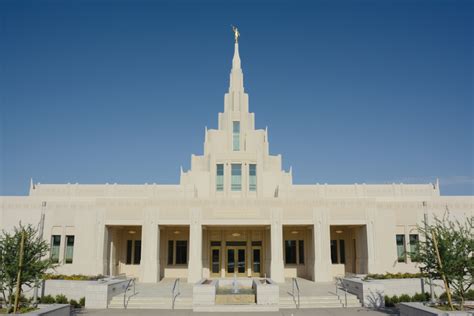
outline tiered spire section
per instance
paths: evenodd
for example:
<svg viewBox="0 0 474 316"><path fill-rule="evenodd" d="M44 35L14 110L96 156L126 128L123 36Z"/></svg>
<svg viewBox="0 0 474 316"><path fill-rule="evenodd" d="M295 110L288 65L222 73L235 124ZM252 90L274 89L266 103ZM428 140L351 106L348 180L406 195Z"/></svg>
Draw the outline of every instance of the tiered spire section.
<svg viewBox="0 0 474 316"><path fill-rule="evenodd" d="M239 54L239 49L237 41L235 44L233 60L232 61L232 67L230 75L230 81L229 92L244 92L243 81L243 73L241 67L241 62Z"/></svg>

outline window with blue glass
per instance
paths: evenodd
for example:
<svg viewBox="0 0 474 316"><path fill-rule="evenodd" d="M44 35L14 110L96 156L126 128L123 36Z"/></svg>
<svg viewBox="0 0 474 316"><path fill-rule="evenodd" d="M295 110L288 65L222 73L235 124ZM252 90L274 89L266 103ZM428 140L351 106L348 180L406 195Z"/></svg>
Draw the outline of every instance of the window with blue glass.
<svg viewBox="0 0 474 316"><path fill-rule="evenodd" d="M238 121L233 121L233 150L235 151L239 151L240 149L240 122Z"/></svg>
<svg viewBox="0 0 474 316"><path fill-rule="evenodd" d="M224 165L222 164L217 164L216 173L216 191L223 191L224 187Z"/></svg>
<svg viewBox="0 0 474 316"><path fill-rule="evenodd" d="M241 177L242 179L241 172L241 164L232 164L231 167L231 190L234 191L241 191Z"/></svg>
<svg viewBox="0 0 474 316"><path fill-rule="evenodd" d="M249 164L249 191L256 191L256 164Z"/></svg>

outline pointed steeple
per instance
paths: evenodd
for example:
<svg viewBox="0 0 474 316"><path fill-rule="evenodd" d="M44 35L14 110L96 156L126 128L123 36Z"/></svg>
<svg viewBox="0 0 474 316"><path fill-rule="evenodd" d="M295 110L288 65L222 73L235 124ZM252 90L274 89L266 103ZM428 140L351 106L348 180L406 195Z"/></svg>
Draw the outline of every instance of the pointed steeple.
<svg viewBox="0 0 474 316"><path fill-rule="evenodd" d="M238 29L232 25L235 37L234 54L232 61L232 67L230 75L230 81L229 92L241 91L242 92L244 91L243 82L243 75L241 67L241 62L239 54L239 50L238 39L240 36Z"/></svg>

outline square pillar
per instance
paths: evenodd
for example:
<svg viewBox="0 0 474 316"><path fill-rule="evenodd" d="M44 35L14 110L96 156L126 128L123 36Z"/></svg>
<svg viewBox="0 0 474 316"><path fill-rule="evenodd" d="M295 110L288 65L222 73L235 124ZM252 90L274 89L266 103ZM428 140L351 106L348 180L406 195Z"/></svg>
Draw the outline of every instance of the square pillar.
<svg viewBox="0 0 474 316"><path fill-rule="evenodd" d="M200 222L200 209L191 209L191 220L189 236L189 250L188 273L188 283L194 283L198 281L202 278L202 226Z"/></svg>
<svg viewBox="0 0 474 316"><path fill-rule="evenodd" d="M145 221L142 227L142 244L141 267L141 282L155 283L159 281L159 258L160 232L157 223L152 219L147 216L149 220Z"/></svg>
<svg viewBox="0 0 474 316"><path fill-rule="evenodd" d="M109 233L108 228L104 225L105 219L104 212L99 212L98 216L97 225L97 233L96 256L96 268L97 274L107 275L108 268L109 246Z"/></svg>
<svg viewBox="0 0 474 316"><path fill-rule="evenodd" d="M273 216L272 215L271 233L270 231L271 252L270 275L272 280L279 283L283 283L284 281L283 247L283 235L281 219L281 214L280 210L275 210L275 208L272 212Z"/></svg>
<svg viewBox="0 0 474 316"><path fill-rule="evenodd" d="M330 228L328 218L328 212L325 210L314 210L313 216L314 220L313 235L314 233L314 270L313 274L315 282L329 282L333 280L331 268L330 245Z"/></svg>

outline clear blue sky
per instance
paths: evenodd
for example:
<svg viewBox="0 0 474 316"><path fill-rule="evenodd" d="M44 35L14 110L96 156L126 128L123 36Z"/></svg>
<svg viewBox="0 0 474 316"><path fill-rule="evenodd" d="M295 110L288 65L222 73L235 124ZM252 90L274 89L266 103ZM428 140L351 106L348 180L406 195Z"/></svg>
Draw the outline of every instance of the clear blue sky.
<svg viewBox="0 0 474 316"><path fill-rule="evenodd" d="M233 37L230 24L237 24L241 32L240 51L251 111L255 112L257 128L268 126L271 153L282 153L285 170L293 165L294 183L425 183L440 178L442 194L457 195L474 194L473 19L474 1L415 0L411 1L202 1L192 4L182 1L0 1L1 184L0 195L27 195L30 177L40 183L179 183L179 165L189 169L190 154L202 154L204 127L217 128L217 113L223 110L223 96L227 89L233 48Z"/></svg>

